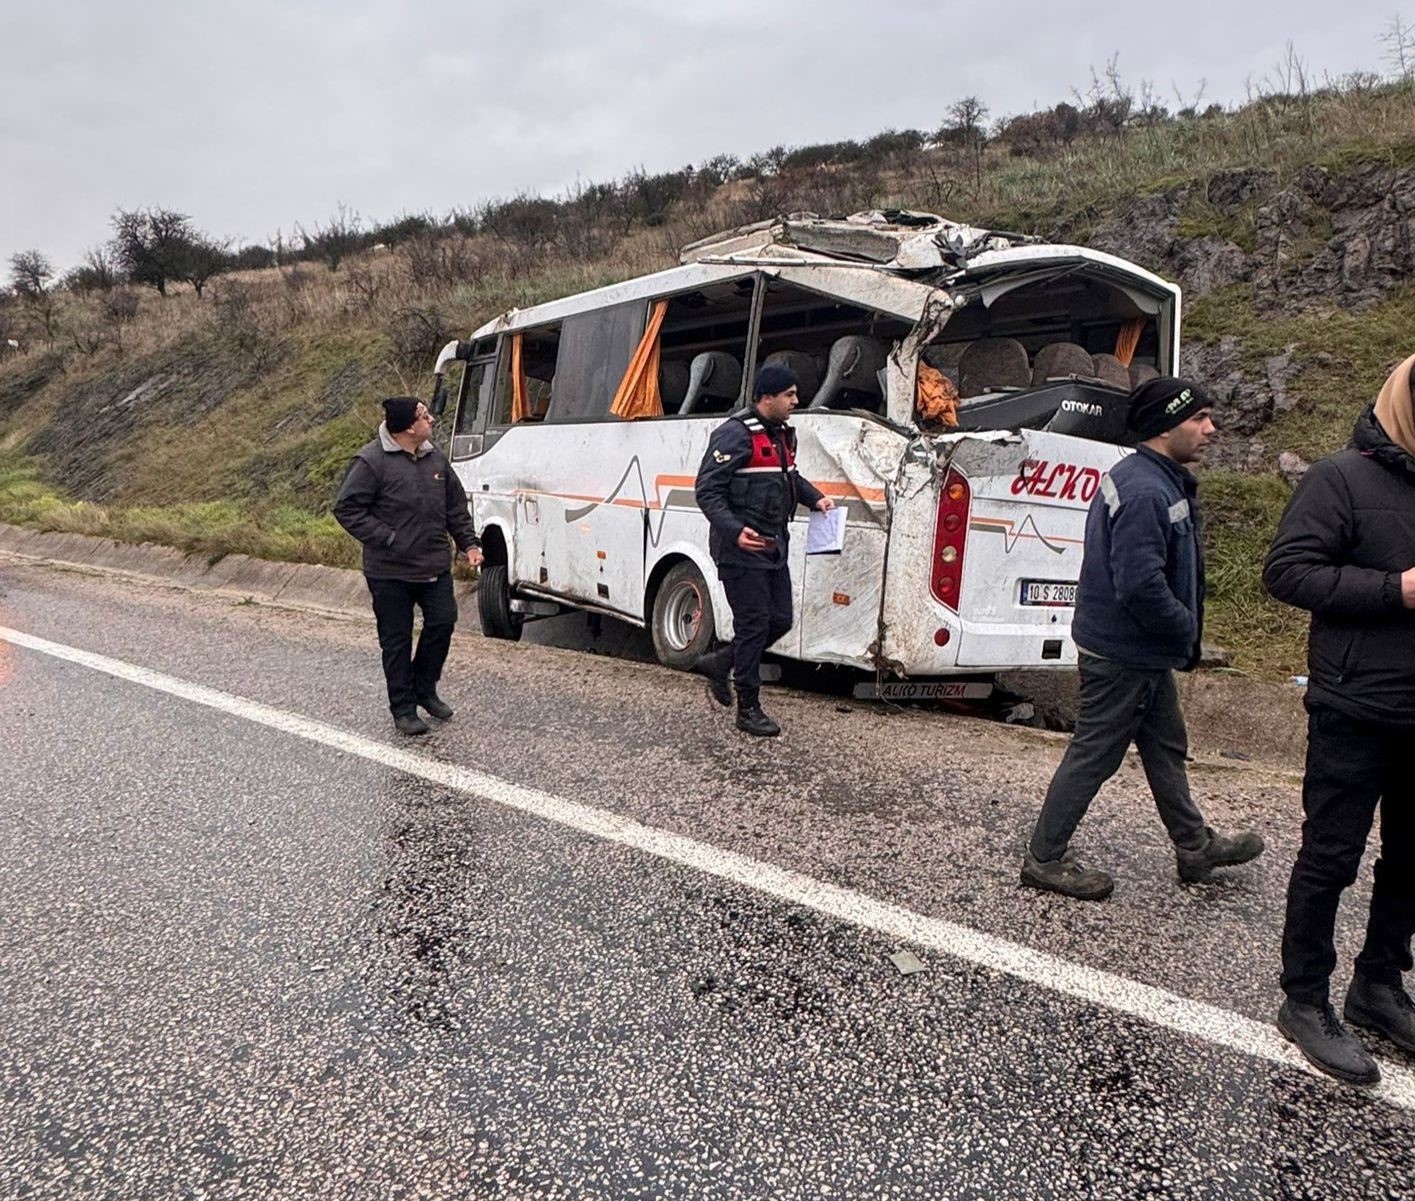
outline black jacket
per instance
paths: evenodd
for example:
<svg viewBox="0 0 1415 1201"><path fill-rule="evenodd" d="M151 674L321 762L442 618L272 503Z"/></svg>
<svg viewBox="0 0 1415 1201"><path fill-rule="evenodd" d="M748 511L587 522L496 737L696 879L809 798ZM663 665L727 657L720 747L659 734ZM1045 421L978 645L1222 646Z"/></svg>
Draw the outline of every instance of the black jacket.
<svg viewBox="0 0 1415 1201"><path fill-rule="evenodd" d="M799 503L814 508L823 495L811 482L800 477L795 466L796 432L784 423L766 423L754 409L728 417L713 431L694 486L698 505L710 522L709 550L719 568L773 569L786 564L789 539L788 525ZM744 551L736 542L745 525L776 540L775 546L762 552Z"/></svg>
<svg viewBox="0 0 1415 1201"><path fill-rule="evenodd" d="M1311 611L1308 698L1359 719L1415 726L1415 611L1403 606L1400 573L1415 565L1415 459L1388 438L1369 409L1357 422L1349 448L1312 465L1291 497L1264 565L1263 581L1274 598Z"/></svg>
<svg viewBox="0 0 1415 1201"><path fill-rule="evenodd" d="M1205 577L1196 478L1181 465L1143 445L1121 462L1104 478L1088 513L1072 637L1077 647L1132 668L1189 670L1198 662L1202 635Z"/></svg>
<svg viewBox="0 0 1415 1201"><path fill-rule="evenodd" d="M464 491L444 454L426 441L412 454L400 448L383 425L378 436L360 449L350 461L332 512L341 525L363 545L363 572L368 577L417 581L434 579L450 568L448 534L452 536L460 553L479 545Z"/></svg>

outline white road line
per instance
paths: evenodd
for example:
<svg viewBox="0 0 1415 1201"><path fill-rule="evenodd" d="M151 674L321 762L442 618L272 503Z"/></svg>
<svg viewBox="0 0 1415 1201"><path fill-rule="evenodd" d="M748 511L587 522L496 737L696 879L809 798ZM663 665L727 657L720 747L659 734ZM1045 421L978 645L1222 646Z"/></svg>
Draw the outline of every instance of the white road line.
<svg viewBox="0 0 1415 1201"><path fill-rule="evenodd" d="M393 746L292 713L128 663L0 626L1 640L202 705L611 842L708 874L789 903L804 906L854 925L1023 980L1034 985L1256 1058L1316 1073L1273 1027L1233 1012L1101 970L1076 963L936 917L932 917L684 836L644 825L615 814ZM1415 1070L1384 1059L1382 1084L1368 1094L1415 1112Z"/></svg>

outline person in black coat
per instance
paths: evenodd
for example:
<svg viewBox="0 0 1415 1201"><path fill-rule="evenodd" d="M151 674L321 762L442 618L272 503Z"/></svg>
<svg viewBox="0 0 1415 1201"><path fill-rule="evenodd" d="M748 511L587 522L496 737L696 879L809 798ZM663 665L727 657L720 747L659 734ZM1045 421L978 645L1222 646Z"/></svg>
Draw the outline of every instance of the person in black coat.
<svg viewBox="0 0 1415 1201"><path fill-rule="evenodd" d="M734 637L731 644L702 656L694 668L708 677L713 698L724 707L732 702L727 678L730 669L738 698L737 727L750 734L769 737L780 733L779 725L760 708L760 661L766 648L787 633L793 624L792 588L788 563L789 523L799 503L820 512L833 508L833 501L797 472L795 463L796 435L786 422L798 401L796 375L783 366L766 365L754 377L752 409L730 416L713 431L696 479L695 498L710 524L709 547L733 613Z"/></svg>
<svg viewBox="0 0 1415 1201"><path fill-rule="evenodd" d="M390 708L398 732L411 735L426 734L429 728L417 712L418 707L445 721L454 710L436 692L458 614L450 572L449 535L472 567L483 559L464 491L446 457L429 441L433 419L424 405L410 396L384 400L385 418L376 437L352 456L332 511L342 526L362 544L362 563L376 618ZM423 611L423 630L414 653L412 638L415 605Z"/></svg>
<svg viewBox="0 0 1415 1201"><path fill-rule="evenodd" d="M1381 836L1365 939L1343 1007L1346 1020L1377 1031L1408 1052L1415 1053L1415 1008L1401 978L1412 967L1411 942L1415 927L1415 784L1404 754L1415 738L1415 405L1411 400L1415 355L1390 374L1375 404L1358 418L1349 447L1309 468L1290 500L1264 564L1263 583L1275 598L1310 611L1307 756L1304 780L1302 844L1289 883L1282 951L1280 1029L1316 1067L1350 1083L1373 1084L1380 1079L1377 1064L1338 1019L1328 999L1329 977L1335 966L1334 926L1341 893L1354 882L1378 804L1381 812Z"/></svg>

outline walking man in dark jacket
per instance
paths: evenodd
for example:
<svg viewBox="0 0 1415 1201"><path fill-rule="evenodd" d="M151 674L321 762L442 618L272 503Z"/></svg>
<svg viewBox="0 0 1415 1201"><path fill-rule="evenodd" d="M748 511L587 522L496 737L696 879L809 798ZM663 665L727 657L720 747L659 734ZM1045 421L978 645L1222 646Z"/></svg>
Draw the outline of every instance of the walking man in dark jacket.
<svg viewBox="0 0 1415 1201"><path fill-rule="evenodd" d="M440 720L451 718L453 711L436 693L457 616L449 562L448 535L472 567L481 564L482 555L462 486L445 456L429 441L433 420L426 407L413 397L397 397L384 400L385 419L376 436L352 457L334 506L334 517L363 545L362 563L376 618L390 708L398 731L411 735L426 734L429 728L417 712L418 705ZM414 605L422 609L423 629L414 654L412 641Z"/></svg>
<svg viewBox="0 0 1415 1201"><path fill-rule="evenodd" d="M1378 804L1381 826L1366 935L1343 1006L1346 1021L1377 1031L1408 1053L1415 1053L1415 1008L1401 978L1412 967L1411 942L1415 927L1415 780L1407 757L1415 740L1415 406L1412 402L1413 355L1390 374L1374 406L1359 418L1348 448L1311 466L1290 500L1264 565L1263 580L1273 597L1310 611L1307 757L1303 789L1304 820L1301 847L1290 879L1282 947L1280 1029L1319 1069L1353 1084L1375 1084L1381 1075L1375 1062L1340 1022L1328 999L1329 978L1335 966L1334 925L1342 891L1354 882Z"/></svg>
<svg viewBox="0 0 1415 1201"><path fill-rule="evenodd" d="M823 512L834 503L797 472L795 464L796 434L786 423L797 402L797 378L788 368L769 364L758 371L753 384L753 406L747 412L730 416L712 434L696 480L696 499L710 523L709 547L733 613L733 643L702 656L695 668L708 677L713 698L724 707L730 704L729 669L737 689L737 728L755 736L776 736L781 728L760 707L760 663L764 650L790 630L794 620L788 559L789 523L799 503Z"/></svg>
<svg viewBox="0 0 1415 1201"><path fill-rule="evenodd" d="M1073 738L1050 786L1023 861L1022 883L1081 899L1101 900L1111 894L1114 881L1106 872L1081 866L1068 851L1071 837L1103 783L1117 771L1132 740L1136 744L1158 811L1176 848L1178 875L1183 883L1207 879L1214 867L1244 863L1261 853L1264 844L1256 832L1224 836L1209 828L1191 798L1186 770L1187 734L1172 670L1189 670L1198 662L1202 627L1204 579L1196 480L1183 466L1198 459L1214 430L1209 399L1191 381L1160 376L1133 392L1127 420L1140 439L1138 450L1106 475L1089 512L1072 634L1078 650L1080 709Z"/></svg>

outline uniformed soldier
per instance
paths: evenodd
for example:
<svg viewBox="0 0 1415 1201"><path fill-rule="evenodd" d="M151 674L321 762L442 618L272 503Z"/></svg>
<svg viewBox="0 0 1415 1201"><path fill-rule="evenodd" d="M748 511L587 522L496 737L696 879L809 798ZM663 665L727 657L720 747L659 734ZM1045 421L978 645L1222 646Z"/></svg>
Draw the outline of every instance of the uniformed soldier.
<svg viewBox="0 0 1415 1201"><path fill-rule="evenodd" d="M759 695L761 657L766 648L785 634L793 624L791 583L788 562L789 522L799 503L823 512L834 503L795 469L796 433L786 423L798 402L796 376L784 366L762 366L754 379L752 409L730 416L713 433L696 479L697 503L710 522L710 549L733 613L734 641L701 656L694 668L709 678L711 695L722 706L730 705L729 671L737 690L737 728L756 736L770 737L780 733L780 726L761 710Z"/></svg>

